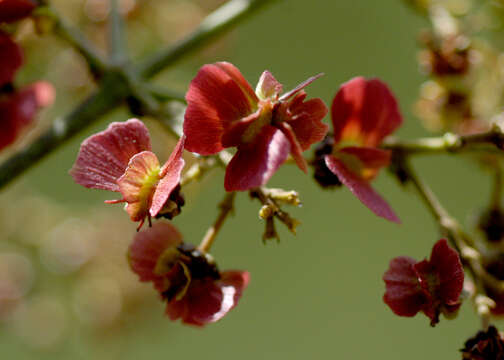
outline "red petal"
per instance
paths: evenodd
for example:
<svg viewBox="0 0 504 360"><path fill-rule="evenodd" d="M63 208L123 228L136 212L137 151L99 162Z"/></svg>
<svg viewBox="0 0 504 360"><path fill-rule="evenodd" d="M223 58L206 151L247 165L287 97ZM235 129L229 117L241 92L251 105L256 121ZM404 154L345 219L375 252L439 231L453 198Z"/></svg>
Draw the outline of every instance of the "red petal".
<svg viewBox="0 0 504 360"><path fill-rule="evenodd" d="M340 150L340 152L353 155L358 158L362 165L361 173L361 177L367 181L369 181L375 178L381 168L388 166L390 162L391 153L392 152L376 148L362 147L345 147Z"/></svg>
<svg viewBox="0 0 504 360"><path fill-rule="evenodd" d="M70 173L76 182L88 188L94 188L119 192L119 187L116 182L124 173L128 165L129 161L134 155L143 151L151 149L150 139L148 131L144 124L135 118L123 123L116 122L109 125L107 129L88 138L81 145L78 157Z"/></svg>
<svg viewBox="0 0 504 360"><path fill-rule="evenodd" d="M425 303L425 298L420 286L416 273L413 268L417 260L404 256L393 258L390 262L389 268L382 278L386 284L386 292L383 298L384 301L396 315L410 317L415 315L421 310Z"/></svg>
<svg viewBox="0 0 504 360"><path fill-rule="evenodd" d="M240 146L237 152L227 167L225 178L225 189L228 191L244 191L256 187L264 185L276 171L285 160L290 152L290 145L288 141L281 131L271 126L264 126L260 134L257 135L254 142Z"/></svg>
<svg viewBox="0 0 504 360"><path fill-rule="evenodd" d="M282 122L277 126L282 132L288 140L290 144L291 153L297 165L303 172L307 173L308 170L306 161L303 156L302 152L303 150L300 145L293 130L288 123Z"/></svg>
<svg viewBox="0 0 504 360"><path fill-rule="evenodd" d="M446 239L441 239L434 245L429 262L435 268L438 275L439 283L439 296L442 300L444 304L450 305L454 305L460 302L459 298L463 288L464 276L464 272L460 258L457 252L449 246Z"/></svg>
<svg viewBox="0 0 504 360"><path fill-rule="evenodd" d="M201 280L193 280L188 291L184 297L179 301L172 300L168 305L166 310L172 321L181 318L183 323L200 326L218 321L224 317L228 312L236 306L242 294L243 290L247 287L249 279L249 272L228 271L223 273L221 279L216 281L209 278Z"/></svg>
<svg viewBox="0 0 504 360"><path fill-rule="evenodd" d="M49 83L43 82L39 82L28 86L0 101L0 118L2 129L0 133L0 149L1 149L11 144L16 140L23 129L32 124L37 112L41 107L49 105L54 99L54 88Z"/></svg>
<svg viewBox="0 0 504 360"><path fill-rule="evenodd" d="M236 67L228 63L219 63L203 66L190 84L186 97L188 105L185 113L184 132L187 138L185 145L187 150L204 155L215 154L223 149L221 141L224 131L231 123L249 115L256 110L258 100L252 89Z"/></svg>
<svg viewBox="0 0 504 360"><path fill-rule="evenodd" d="M283 90L282 84L279 83L272 74L268 71L264 71L262 74L256 87L256 93L260 99L274 98L277 97Z"/></svg>
<svg viewBox="0 0 504 360"><path fill-rule="evenodd" d="M35 2L31 0L0 0L0 22L13 22L21 19L30 15L34 8L37 6Z"/></svg>
<svg viewBox="0 0 504 360"><path fill-rule="evenodd" d="M165 204L174 188L179 184L182 170L185 164L185 162L182 156L184 148L184 142L185 138L183 135L177 144L170 157L161 170L160 174L161 178L156 188L150 209L150 215L154 217L159 213Z"/></svg>
<svg viewBox="0 0 504 360"><path fill-rule="evenodd" d="M394 212L383 198L372 189L369 183L348 169L341 160L331 155L327 155L325 158L326 165L350 190L361 202L377 215L393 222L400 223L400 221Z"/></svg>
<svg viewBox="0 0 504 360"><path fill-rule="evenodd" d="M225 131L222 137L222 145L227 148L228 147L238 146L244 142L243 139L244 135L247 130L251 125L256 124L261 115L261 110L258 110L250 115L235 122L230 125Z"/></svg>
<svg viewBox="0 0 504 360"><path fill-rule="evenodd" d="M163 222L157 222L151 227L143 231L136 233L133 242L129 247L128 256L130 267L139 277L141 281L150 281L157 280L158 276L154 272L158 259L166 249L182 243L182 236L174 226L169 223Z"/></svg>
<svg viewBox="0 0 504 360"><path fill-rule="evenodd" d="M321 121L327 114L328 110L324 103L321 99L315 98L305 102L302 101L306 96L304 92L298 94L292 101L289 106L289 110L292 115L291 119L287 120L289 124L292 128L303 151L307 150L311 145L320 141L324 138L328 131L328 126ZM296 99L301 99L301 101L295 101Z"/></svg>
<svg viewBox="0 0 504 360"><path fill-rule="evenodd" d="M334 128L334 134L336 143L347 140L357 142L361 145L371 147L375 147L381 143L382 139L394 131L402 122L402 117L400 113L396 99L385 83L377 79L373 79L367 80L362 77L357 77L342 85L335 97L332 104L332 120Z"/></svg>
<svg viewBox="0 0 504 360"><path fill-rule="evenodd" d="M9 35L2 31L0 31L0 87L4 85L13 81L16 72L21 66L23 62L23 56L21 48L11 39ZM2 15L1 7L2 2L0 2L0 20Z"/></svg>

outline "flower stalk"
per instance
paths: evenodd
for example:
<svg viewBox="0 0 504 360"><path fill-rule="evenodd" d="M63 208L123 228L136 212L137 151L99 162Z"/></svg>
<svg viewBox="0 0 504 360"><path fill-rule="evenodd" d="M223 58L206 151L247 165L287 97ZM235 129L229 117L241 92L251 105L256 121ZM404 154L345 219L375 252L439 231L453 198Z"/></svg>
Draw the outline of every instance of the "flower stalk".
<svg viewBox="0 0 504 360"><path fill-rule="evenodd" d="M219 206L220 211L218 216L214 223L207 231L205 235L198 248L201 252L205 253L209 252L219 232L228 216L234 211L234 200L237 192L231 192L226 194Z"/></svg>

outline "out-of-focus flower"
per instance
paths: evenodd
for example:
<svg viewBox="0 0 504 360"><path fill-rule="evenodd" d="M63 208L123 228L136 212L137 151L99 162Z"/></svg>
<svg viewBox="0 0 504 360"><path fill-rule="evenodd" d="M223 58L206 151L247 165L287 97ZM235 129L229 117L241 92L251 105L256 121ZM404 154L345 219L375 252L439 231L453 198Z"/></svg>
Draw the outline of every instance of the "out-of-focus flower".
<svg viewBox="0 0 504 360"><path fill-rule="evenodd" d="M23 56L21 48L14 42L8 34L0 30L0 88L7 84L11 83L13 80L16 72L21 66L23 62ZM1 15L1 9L0 12Z"/></svg>
<svg viewBox="0 0 504 360"><path fill-rule="evenodd" d="M439 322L439 316L442 312L446 318L455 315L460 307L461 303L459 298L463 289L464 271L458 253L450 247L445 239L441 239L433 247L430 259L418 262L414 259L406 256L397 257L391 260L389 268L383 277L386 285L386 290L383 300L391 309L394 313L400 316L411 317L422 311L431 321L432 327Z"/></svg>
<svg viewBox="0 0 504 360"><path fill-rule="evenodd" d="M38 111L42 108L51 105L54 101L55 95L55 91L52 85L46 82L38 82L27 86L18 91L4 93L0 93L0 123L2 130L0 133L0 150L11 144L17 139L24 129L31 125Z"/></svg>
<svg viewBox="0 0 504 360"><path fill-rule="evenodd" d="M142 226L146 218L161 216L167 212L171 213L174 207L179 208L171 203L170 197L180 182L180 175L185 163L182 157L184 142L184 136L180 139L167 162L161 167L155 154L151 152L150 136L148 130L140 120L131 119L123 123L113 123L105 130L86 139L82 144L76 161L70 173L76 182L88 188L108 190L122 193L123 199L107 201L107 203L127 203L126 210L133 221L140 221L138 228Z"/></svg>
<svg viewBox="0 0 504 360"><path fill-rule="evenodd" d="M255 92L236 67L230 63L221 62L203 66L190 84L186 97L188 105L185 115L184 132L187 138L185 146L187 150L204 155L214 154L228 147L236 147L237 151L226 169L225 186L226 191L241 191L264 185L291 153L301 171L307 172L307 166L302 154L312 144L322 140L327 132L327 126L321 122L327 112L325 104L318 98L305 101L307 95L303 89L319 76L312 77L292 90L282 95L282 85L267 71L262 73Z"/></svg>
<svg viewBox="0 0 504 360"><path fill-rule="evenodd" d="M504 280L504 256L498 253L494 255L496 256L491 255L486 258L483 264L486 271L496 279L501 281ZM504 315L504 292L491 286L487 285L485 288L487 295L495 302L495 306L491 307L490 310L493 315L500 316Z"/></svg>
<svg viewBox="0 0 504 360"><path fill-rule="evenodd" d="M11 313L28 292L31 289L34 278L34 270L32 264L27 257L16 253L0 253L0 319L3 320Z"/></svg>
<svg viewBox="0 0 504 360"><path fill-rule="evenodd" d="M32 11L36 8L37 4L34 0L0 0L0 22L14 22L22 19L30 15Z"/></svg>
<svg viewBox="0 0 504 360"><path fill-rule="evenodd" d="M479 331L476 335L465 342L464 347L461 351L463 355L463 360L504 360L504 340L502 336L494 326L490 326L486 331Z"/></svg>
<svg viewBox="0 0 504 360"><path fill-rule="evenodd" d="M168 223L156 223L153 227L141 232L137 233L129 250L129 260L131 268L139 277L141 281L153 283L163 299L167 302L166 313L173 320L181 319L183 323L199 326L218 321L226 315L237 303L249 282L249 273L241 271L229 271L219 272L215 263L210 255L201 252L190 245L182 242L182 237L175 227Z"/></svg>
<svg viewBox="0 0 504 360"><path fill-rule="evenodd" d="M317 181L322 185L336 185L339 181L348 187L353 194L365 205L377 215L391 221L399 223L399 219L384 199L373 190L369 183L377 176L380 169L388 165L390 161L390 152L378 148L384 138L396 130L402 124L402 118L395 97L386 85L378 79L372 79L368 80L362 77L357 77L342 85L340 89L333 100L331 112L334 131L334 141L325 143L325 147L318 149L319 158L313 163L318 164ZM329 174L322 175L322 159L330 172L336 177L332 181ZM324 181L319 181L322 176Z"/></svg>
<svg viewBox="0 0 504 360"><path fill-rule="evenodd" d="M487 240L492 243L500 243L504 238L504 215L503 211L499 208L490 208L481 213L478 222L478 227L482 232Z"/></svg>

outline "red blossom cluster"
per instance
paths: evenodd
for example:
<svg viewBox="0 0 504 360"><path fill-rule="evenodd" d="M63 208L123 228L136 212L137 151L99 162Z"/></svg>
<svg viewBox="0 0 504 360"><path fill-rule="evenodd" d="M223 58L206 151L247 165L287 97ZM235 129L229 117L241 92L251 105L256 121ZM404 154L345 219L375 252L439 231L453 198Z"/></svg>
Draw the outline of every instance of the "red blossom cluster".
<svg viewBox="0 0 504 360"><path fill-rule="evenodd" d="M0 133L0 150L10 145L17 139L24 129L31 125L38 110L53 103L55 94L52 85L46 82L37 82L18 89L13 85L14 78L17 72L23 64L23 53L20 47L7 32L0 30L0 122L2 129ZM0 0L0 24L14 22L29 16L36 6L35 2L28 0Z"/></svg>

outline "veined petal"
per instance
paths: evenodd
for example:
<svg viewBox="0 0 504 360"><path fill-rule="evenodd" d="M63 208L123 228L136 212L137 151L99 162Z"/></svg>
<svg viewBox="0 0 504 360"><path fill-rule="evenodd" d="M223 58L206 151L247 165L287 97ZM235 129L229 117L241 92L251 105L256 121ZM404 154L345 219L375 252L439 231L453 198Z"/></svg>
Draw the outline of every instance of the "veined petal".
<svg viewBox="0 0 504 360"><path fill-rule="evenodd" d="M261 113L260 109L250 115L231 124L225 131L222 138L222 145L227 148L228 147L238 146L244 142L244 135L250 127L254 125L260 117Z"/></svg>
<svg viewBox="0 0 504 360"><path fill-rule="evenodd" d="M21 19L30 15L37 5L34 1L30 0L0 0L0 22L12 22L17 21Z"/></svg>
<svg viewBox="0 0 504 360"><path fill-rule="evenodd" d="M362 165L362 168L360 172L360 176L366 181L370 181L375 178L379 170L384 167L389 165L391 155L390 151L385 150L377 148L363 147L346 147L339 150L340 153L349 154L355 156L359 160Z"/></svg>
<svg viewBox="0 0 504 360"><path fill-rule="evenodd" d="M357 77L343 84L333 100L331 112L334 129L335 142L346 141L355 142L363 146L374 147L380 144L384 137L392 133L402 122L402 117L400 113L396 99L385 83L377 79L373 79L367 80L362 77Z"/></svg>
<svg viewBox="0 0 504 360"><path fill-rule="evenodd" d="M126 209L133 221L139 221L145 218L148 214L151 203L155 190L160 178L160 166L156 155L149 151L144 151L133 156L129 162L128 166L123 175L117 181L120 191L124 199L128 204Z"/></svg>
<svg viewBox="0 0 504 360"><path fill-rule="evenodd" d="M184 146L185 136L182 136L173 151L168 160L162 168L160 174L161 179L158 184L152 199L152 203L149 211L151 216L154 217L160 212L168 199L171 193L180 182L181 173L185 163L184 159L182 157Z"/></svg>
<svg viewBox="0 0 504 360"><path fill-rule="evenodd" d="M225 178L225 187L226 191L244 191L256 187L264 185L276 171L285 160L290 152L290 146L289 142L285 136L280 130L268 125L263 127L261 133L257 135L254 142L240 146L238 150L227 167Z"/></svg>
<svg viewBox="0 0 504 360"><path fill-rule="evenodd" d="M417 314L423 307L425 303L425 297L420 287L417 275L413 268L416 263L415 259L405 256L393 258L390 262L389 268L383 277L386 285L386 291L383 300L391 309L396 314L400 316L411 317Z"/></svg>
<svg viewBox="0 0 504 360"><path fill-rule="evenodd" d="M393 222L400 223L400 221L397 216L384 199L374 191L368 182L357 175L347 168L343 161L331 155L327 155L325 158L326 165L350 190L361 202L377 215Z"/></svg>
<svg viewBox="0 0 504 360"><path fill-rule="evenodd" d="M144 282L149 281L158 280L159 275L154 272L158 261L165 250L171 247L174 247L182 243L182 236L174 226L166 222L157 222L151 227L143 231L136 233L133 241L129 248L128 255L129 263L132 270L139 276L140 280Z"/></svg>
<svg viewBox="0 0 504 360"><path fill-rule="evenodd" d="M204 155L210 155L223 150L222 137L226 128L233 122L241 119L256 111L258 99L250 86L236 67L229 63L221 63L206 65L201 68L197 75L191 82L186 97L188 105L185 113L184 130L186 137L185 146L187 150Z"/></svg>
<svg viewBox="0 0 504 360"><path fill-rule="evenodd" d="M103 189L118 192L119 188L117 181L124 173L130 160L134 155L146 150L150 152L151 146L149 132L143 123L135 118L122 123L116 122L109 125L107 129L88 138L81 145L77 159L70 173L76 182L88 188Z"/></svg>
<svg viewBox="0 0 504 360"><path fill-rule="evenodd" d="M0 30L0 87L13 81L15 73L21 66L23 62L23 54L21 49L11 38L8 34ZM2 2L0 0L0 20L2 15L1 6Z"/></svg>

